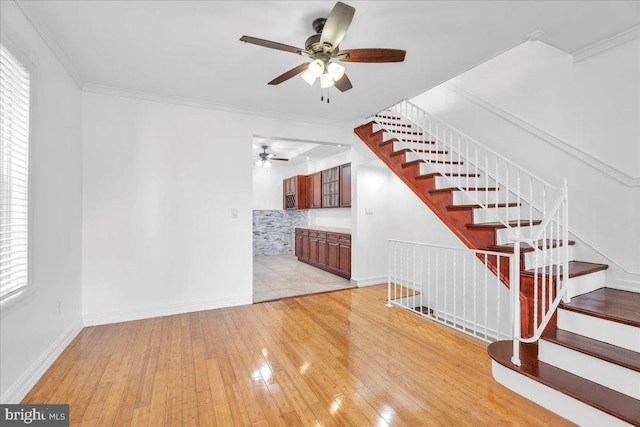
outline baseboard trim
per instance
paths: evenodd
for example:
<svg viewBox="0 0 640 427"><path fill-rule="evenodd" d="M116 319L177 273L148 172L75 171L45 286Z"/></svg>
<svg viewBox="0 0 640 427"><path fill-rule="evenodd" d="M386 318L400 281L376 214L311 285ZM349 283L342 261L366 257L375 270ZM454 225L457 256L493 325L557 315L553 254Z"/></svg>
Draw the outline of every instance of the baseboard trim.
<svg viewBox="0 0 640 427"><path fill-rule="evenodd" d="M60 355L83 329L83 324L78 323L73 326L62 333L41 355L0 398L1 404L19 404L22 400Z"/></svg>
<svg viewBox="0 0 640 427"><path fill-rule="evenodd" d="M167 305L143 307L108 312L94 313L83 313L84 326L93 326L152 318L187 313L228 307L242 305L252 304L252 295L246 296L237 296L204 301L193 301L178 303Z"/></svg>
<svg viewBox="0 0 640 427"><path fill-rule="evenodd" d="M376 276L378 277L373 277L361 279L357 279L351 278L351 283L358 287L373 286L373 285L388 284L388 276Z"/></svg>

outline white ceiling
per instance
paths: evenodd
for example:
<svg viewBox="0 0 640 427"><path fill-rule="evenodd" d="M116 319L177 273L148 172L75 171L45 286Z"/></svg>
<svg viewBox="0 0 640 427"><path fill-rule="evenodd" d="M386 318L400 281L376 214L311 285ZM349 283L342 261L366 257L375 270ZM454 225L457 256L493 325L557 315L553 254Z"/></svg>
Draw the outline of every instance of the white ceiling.
<svg viewBox="0 0 640 427"><path fill-rule="evenodd" d="M330 104L320 102L320 88L310 87L298 76L278 86L267 86L268 81L305 61L305 57L239 42L243 34L300 47L313 32L310 24L316 17L326 17L336 2L330 1L102 1L20 0L19 4L85 90L122 90L200 102L216 107L316 122L351 124L404 98L410 98L522 42L528 34L542 29L543 40L570 53L640 25L640 1L345 1L357 10L348 34L340 45L343 49L376 47L406 49L405 63L381 64L345 63L354 88L344 93L332 90Z"/></svg>

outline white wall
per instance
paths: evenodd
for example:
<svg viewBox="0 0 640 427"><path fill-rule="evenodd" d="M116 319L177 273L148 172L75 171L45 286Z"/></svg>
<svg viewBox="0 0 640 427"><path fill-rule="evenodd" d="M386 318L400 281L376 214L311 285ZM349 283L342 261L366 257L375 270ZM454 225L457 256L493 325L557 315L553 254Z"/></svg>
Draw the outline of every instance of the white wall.
<svg viewBox="0 0 640 427"><path fill-rule="evenodd" d="M570 204L570 229L579 242L576 246L576 257L581 260L608 263L607 286L640 291L640 260L639 254L640 226L636 217L640 207L640 80L640 41L636 40L575 63L570 56L541 42L527 42L454 79L447 85L425 92L412 101L549 182L561 187L564 177L568 180Z"/></svg>
<svg viewBox="0 0 640 427"><path fill-rule="evenodd" d="M271 119L115 96L85 93L83 97L84 191L83 236L83 311L86 324L96 324L248 303L252 302L252 135L277 133L284 137L303 138L314 132L328 140L342 140L350 129ZM238 218L232 218L231 210L238 209Z"/></svg>
<svg viewBox="0 0 640 427"><path fill-rule="evenodd" d="M30 288L32 292L12 307L2 306L0 326L0 403L18 403L66 346L81 329L81 239L82 179L80 118L81 114L80 90L51 52L14 2L2 1L0 5L0 20L2 32L2 43L16 47L34 66L32 73L30 156ZM58 314L58 302L62 310Z"/></svg>
<svg viewBox="0 0 640 427"><path fill-rule="evenodd" d="M387 282L388 266L388 240L392 239L449 246L457 248L464 248L463 244L415 194L388 168L375 162L357 161L355 169L356 197L353 207L355 219L352 262L352 278L358 286L363 286ZM361 141L358 145L364 145Z"/></svg>

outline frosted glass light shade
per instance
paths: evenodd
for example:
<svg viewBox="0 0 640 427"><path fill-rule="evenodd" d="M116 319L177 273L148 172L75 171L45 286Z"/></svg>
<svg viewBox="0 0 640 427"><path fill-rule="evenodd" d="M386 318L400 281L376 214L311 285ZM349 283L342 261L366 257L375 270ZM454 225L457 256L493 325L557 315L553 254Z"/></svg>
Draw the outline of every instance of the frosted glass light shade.
<svg viewBox="0 0 640 427"><path fill-rule="evenodd" d="M320 81L321 88L327 88L333 86L335 83L333 79L331 78L329 74L326 73L321 76Z"/></svg>
<svg viewBox="0 0 640 427"><path fill-rule="evenodd" d="M316 79L309 71L310 70L306 70L301 76L310 86L314 86L313 85Z"/></svg>
<svg viewBox="0 0 640 427"><path fill-rule="evenodd" d="M316 59L310 63L307 70L313 77L317 78L321 76L322 76L325 71L325 67L323 61L319 59Z"/></svg>
<svg viewBox="0 0 640 427"><path fill-rule="evenodd" d="M330 75L334 82L339 80L344 76L345 72L345 67L340 64L333 62L328 64L327 71L329 75Z"/></svg>

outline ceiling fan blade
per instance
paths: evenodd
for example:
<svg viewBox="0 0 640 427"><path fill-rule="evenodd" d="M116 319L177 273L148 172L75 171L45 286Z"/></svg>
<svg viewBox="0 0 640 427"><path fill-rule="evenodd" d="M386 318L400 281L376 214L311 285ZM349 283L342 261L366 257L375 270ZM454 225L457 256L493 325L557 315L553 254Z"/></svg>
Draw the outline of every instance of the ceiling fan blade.
<svg viewBox="0 0 640 427"><path fill-rule="evenodd" d="M248 36L245 35L240 38L240 41L278 50L299 54L304 50L302 49L288 45L280 43Z"/></svg>
<svg viewBox="0 0 640 427"><path fill-rule="evenodd" d="M307 69L309 63L304 63L288 71L277 77L268 83L270 85L277 85L303 72Z"/></svg>
<svg viewBox="0 0 640 427"><path fill-rule="evenodd" d="M352 88L352 84L345 73L339 80L335 82L335 87L342 92L346 91Z"/></svg>
<svg viewBox="0 0 640 427"><path fill-rule="evenodd" d="M369 48L371 49L353 49L340 51L339 60L347 62L378 63L393 62L403 62L405 58L406 52L405 50L393 49Z"/></svg>
<svg viewBox="0 0 640 427"><path fill-rule="evenodd" d="M332 46L329 50L329 52L333 52L338 46L346 34L355 13L355 8L340 2L337 2L326 20L320 39L320 44L328 43Z"/></svg>
<svg viewBox="0 0 640 427"><path fill-rule="evenodd" d="M284 158L280 158L272 157L274 158L270 158L269 160L276 161L289 161L289 159Z"/></svg>

